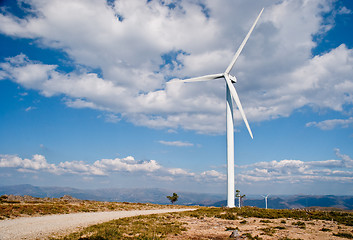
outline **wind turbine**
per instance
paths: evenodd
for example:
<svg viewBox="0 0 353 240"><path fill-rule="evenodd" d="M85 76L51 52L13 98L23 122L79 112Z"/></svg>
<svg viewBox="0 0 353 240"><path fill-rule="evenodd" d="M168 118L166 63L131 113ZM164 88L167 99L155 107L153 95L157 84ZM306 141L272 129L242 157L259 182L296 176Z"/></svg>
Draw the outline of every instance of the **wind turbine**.
<svg viewBox="0 0 353 240"><path fill-rule="evenodd" d="M233 98L239 110L247 128L252 139L253 135L244 112L239 98L233 83L236 83L237 81L236 77L231 75L230 73L233 67L245 45L260 17L264 9L262 9L245 38L238 49L229 65L223 73L214 74L197 77L178 81L179 82L189 82L202 81L213 80L223 78L226 83L226 117L227 139L227 183L228 188L227 197L227 207L231 208L235 207L235 196L234 191L235 187L234 178L234 128L233 107L232 98Z"/></svg>
<svg viewBox="0 0 353 240"><path fill-rule="evenodd" d="M265 198L265 202L266 208L267 210L267 199L269 195L268 193L265 197L264 195L261 196Z"/></svg>

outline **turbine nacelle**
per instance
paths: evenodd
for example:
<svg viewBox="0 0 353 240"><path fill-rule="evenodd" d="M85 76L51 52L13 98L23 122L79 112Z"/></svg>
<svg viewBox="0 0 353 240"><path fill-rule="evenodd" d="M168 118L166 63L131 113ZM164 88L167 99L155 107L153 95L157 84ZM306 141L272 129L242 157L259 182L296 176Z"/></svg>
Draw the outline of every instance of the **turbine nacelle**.
<svg viewBox="0 0 353 240"><path fill-rule="evenodd" d="M236 83L237 81L236 77L229 74L230 75L228 75L230 80L231 80L232 83Z"/></svg>
<svg viewBox="0 0 353 240"><path fill-rule="evenodd" d="M222 73L207 75L193 78L185 79L178 82L189 82L204 81L213 80L217 79L224 78L226 85L230 92L231 96L234 100L240 112L246 126L251 137L252 139L253 137L251 130L244 112L239 98L233 83L236 83L237 81L236 77L231 75L230 73L232 69L243 49L252 32L260 17L264 9L262 9L243 41L234 56L232 60L226 69L224 73Z"/></svg>

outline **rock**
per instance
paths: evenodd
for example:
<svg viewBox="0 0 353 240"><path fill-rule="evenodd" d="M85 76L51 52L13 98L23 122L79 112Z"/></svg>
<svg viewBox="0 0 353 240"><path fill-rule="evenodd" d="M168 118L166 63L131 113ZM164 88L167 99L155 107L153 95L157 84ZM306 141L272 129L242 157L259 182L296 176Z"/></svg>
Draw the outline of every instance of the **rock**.
<svg viewBox="0 0 353 240"><path fill-rule="evenodd" d="M69 195L64 195L64 196L60 198L60 201L75 202L81 202L82 200L75 198Z"/></svg>
<svg viewBox="0 0 353 240"><path fill-rule="evenodd" d="M231 232L230 238L236 239L240 239L240 236L238 230L234 230L233 232L232 230L232 234Z"/></svg>

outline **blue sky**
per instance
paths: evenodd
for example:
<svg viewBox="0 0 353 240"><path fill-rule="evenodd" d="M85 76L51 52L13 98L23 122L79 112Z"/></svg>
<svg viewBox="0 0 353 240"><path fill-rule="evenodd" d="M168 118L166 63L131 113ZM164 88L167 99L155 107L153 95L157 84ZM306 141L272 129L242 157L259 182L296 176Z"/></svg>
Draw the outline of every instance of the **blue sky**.
<svg viewBox="0 0 353 240"><path fill-rule="evenodd" d="M196 0L162 1L121 0L117 1L89 0L53 1L33 0L2 0L1 4L0 27L0 184L7 185L27 183L42 186L65 186L81 188L139 187L148 188L158 187L178 191L226 193L225 100L225 86L222 80L194 83L170 83L171 80L223 72L261 9L266 8L232 72L237 78L236 87L254 135L251 139L237 111L235 133L236 188L247 194L324 194L351 195L353 179L353 1L314 0L310 1L293 0L227 1Z"/></svg>

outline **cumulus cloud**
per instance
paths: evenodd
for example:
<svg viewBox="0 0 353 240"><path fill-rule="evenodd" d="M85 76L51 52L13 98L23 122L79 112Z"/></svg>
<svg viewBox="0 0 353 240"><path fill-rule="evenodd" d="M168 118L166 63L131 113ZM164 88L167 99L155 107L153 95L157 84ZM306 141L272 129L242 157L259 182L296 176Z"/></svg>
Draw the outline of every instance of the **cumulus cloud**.
<svg viewBox="0 0 353 240"><path fill-rule="evenodd" d="M241 172L239 176L240 181L249 183L254 182L266 181L287 182L316 181L332 181L353 182L353 160L347 155L341 154L339 149L335 149L336 156L340 159L337 159L305 162L300 160L286 160L266 162L261 162L250 165L241 166Z"/></svg>
<svg viewBox="0 0 353 240"><path fill-rule="evenodd" d="M67 161L65 162L60 162L58 165L58 170L57 172L58 174L63 173L80 174L89 175L106 175L106 174L102 169L95 167L97 166L92 166L83 162L84 161L73 161L71 162Z"/></svg>
<svg viewBox="0 0 353 240"><path fill-rule="evenodd" d="M104 159L94 162L93 166L97 167L97 168L106 170L107 171L124 171L131 172L140 171L149 172L153 172L161 168L161 167L155 160L143 161L137 161L131 156L121 159L117 158L113 159Z"/></svg>
<svg viewBox="0 0 353 240"><path fill-rule="evenodd" d="M39 47L57 49L67 54L71 63L76 69L71 72L60 72L59 66L29 59L23 54L8 57L0 66L0 79L10 79L26 88L36 90L45 96L64 95L64 101L69 107L96 109L119 116L135 124L153 128L184 129L205 133L219 133L224 131L224 81L188 84L166 83L172 78L182 78L224 71L234 52L261 8L265 6L265 11L235 68L239 83L237 87L249 121L260 121L289 115L296 109L306 106L342 111L344 105L353 103L352 67L353 61L353 52L343 44L319 56L312 57L311 53L316 44L312 36L327 33L334 25L334 21L324 21L322 14L348 14L346 7L336 9L333 1L326 0L300 1L285 0L277 1L258 1L248 6L238 1L177 1L172 8L166 1L119 0L109 4L105 1L88 0L60 1L27 0L31 14L18 17L3 9L0 15L0 32L7 36L29 39ZM91 69L100 69L96 73Z"/></svg>
<svg viewBox="0 0 353 240"><path fill-rule="evenodd" d="M59 175L66 174L81 175L86 177L89 176L108 176L115 173L123 172L133 174L139 174L144 173L157 179L165 179L174 180L174 177L196 177L197 174L181 168L167 168L162 166L155 160L136 160L134 157L130 156L124 158L106 159L97 160L92 165L83 161L68 161L57 163L59 164L48 163L44 155L35 154L31 159L27 158L22 158L15 155L0 155L0 168L13 168L20 172L31 172L35 173L44 172L48 172Z"/></svg>
<svg viewBox="0 0 353 240"><path fill-rule="evenodd" d="M55 164L49 164L46 160L44 156L38 154L34 155L33 155L32 159L25 158L23 159L15 155L0 155L0 167L3 168L7 167L12 168L24 169L35 170L43 170L51 172L56 172L57 168Z"/></svg>
<svg viewBox="0 0 353 240"><path fill-rule="evenodd" d="M144 161L137 161L131 156L121 159L117 158L113 159L105 159L99 160L91 164L86 163L82 161L69 161L61 162L58 164L49 164L44 156L36 154L30 159L25 158L23 159L15 155L0 155L0 168L15 168L19 170L19 171L28 170L44 171L53 173L58 174L62 174L66 173L82 175L91 175L102 176L110 174L112 172L120 172L124 171L129 172L152 172L156 171L162 167L154 160Z"/></svg>
<svg viewBox="0 0 353 240"><path fill-rule="evenodd" d="M180 168L171 168L167 170L171 175L178 176L194 176L197 174L188 171L184 169Z"/></svg>
<svg viewBox="0 0 353 240"><path fill-rule="evenodd" d="M226 174L219 172L215 170L209 170L201 173L196 179L199 181L226 181Z"/></svg>
<svg viewBox="0 0 353 240"><path fill-rule="evenodd" d="M132 155L124 158L106 159L97 160L92 164L81 161L71 161L61 162L57 164L49 163L44 156L36 154L31 158L21 158L15 155L0 155L0 168L13 168L20 172L38 173L43 172L49 172L57 175L68 174L83 176L82 178L102 176L108 177L116 174L123 173L138 177L142 175L147 176L157 181L168 181L170 182L179 180L199 182L211 184L226 183L226 179L225 168L220 171L211 168L202 172L196 172L181 168L169 168L162 165L155 160L136 160ZM302 184L314 182L349 183L353 183L353 161L350 156L341 153L339 149L335 149L337 159L333 159L318 161L311 161L307 162L300 160L290 160L286 159L278 161L260 162L249 165L237 166L237 171L236 180L238 184L251 184L260 182L271 183L302 183Z"/></svg>

